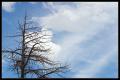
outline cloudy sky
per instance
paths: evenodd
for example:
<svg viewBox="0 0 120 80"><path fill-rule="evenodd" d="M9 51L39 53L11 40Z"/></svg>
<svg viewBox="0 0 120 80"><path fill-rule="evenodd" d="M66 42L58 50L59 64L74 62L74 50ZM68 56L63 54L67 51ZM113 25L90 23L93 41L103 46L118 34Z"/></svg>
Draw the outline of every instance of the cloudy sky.
<svg viewBox="0 0 120 80"><path fill-rule="evenodd" d="M116 2L2 2L2 47L5 48L14 48L16 44L15 43L12 39L6 38L4 37L7 35L11 34L15 34L17 30L16 28L18 25L18 20L22 20L26 9L30 20L36 21L38 24L38 26L43 25L49 30L51 31L53 35L52 39L53 47L54 54L50 55L50 58L54 60L59 61L62 63L66 63L70 64L71 70L69 73L64 74L65 77L76 78L114 78L118 77L118 3ZM13 73L8 71L7 67L8 63L7 61L3 60L1 61L3 62L2 69L2 77L18 77Z"/></svg>

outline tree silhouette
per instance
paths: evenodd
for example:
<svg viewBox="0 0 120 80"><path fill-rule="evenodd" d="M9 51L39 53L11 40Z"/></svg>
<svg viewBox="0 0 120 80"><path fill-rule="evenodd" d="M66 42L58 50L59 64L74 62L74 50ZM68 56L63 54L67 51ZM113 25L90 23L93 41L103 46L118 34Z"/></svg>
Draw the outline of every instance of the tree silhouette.
<svg viewBox="0 0 120 80"><path fill-rule="evenodd" d="M10 62L9 69L17 74L19 78L27 78L31 77L40 78L49 78L51 74L56 74L60 76L59 72L60 73L63 73L69 70L68 65L63 65L60 63L58 63L49 59L46 55L50 53L48 52L52 49L50 48L45 48L44 44L50 41L45 38L52 36L48 34L43 34L39 36L38 36L41 32L41 28L36 26L33 21L28 20L28 18L26 14L25 14L23 23L18 22L19 28L18 26L19 31L18 34L17 34L13 36L9 36L10 38L15 37L15 38L18 37L19 39L17 48L13 49L3 49L2 52L3 57L4 57L10 60Z"/></svg>

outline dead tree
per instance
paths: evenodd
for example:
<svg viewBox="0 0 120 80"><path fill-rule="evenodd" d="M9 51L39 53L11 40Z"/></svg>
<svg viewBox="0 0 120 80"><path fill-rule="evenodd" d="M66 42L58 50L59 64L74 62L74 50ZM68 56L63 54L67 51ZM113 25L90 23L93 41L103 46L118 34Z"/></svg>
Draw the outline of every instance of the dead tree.
<svg viewBox="0 0 120 80"><path fill-rule="evenodd" d="M19 29L19 31L18 34L15 35L14 36L9 36L9 37L15 37L16 38L16 37L19 37L19 45L17 46L17 48L14 49L4 49L2 50L3 55L6 58L10 60L10 66L9 66L11 70L13 70L16 74L18 74L18 77L20 77L20 78L27 78L28 77L28 78L33 76L33 77L36 77L36 78L49 78L50 77L49 75L51 75L51 74L58 74L62 72L66 72L68 70L68 66L65 64L65 65L61 65L60 63L56 63L56 62L50 60L46 55L50 53L47 53L50 50L50 48L49 49L45 49L43 45L41 45L42 43L47 43L47 41L37 41L45 36L51 36L51 35L46 35L46 34L40 36L37 36L39 34L40 31L37 30L40 30L40 27L37 27L34 25L34 22L33 22L27 19L27 15L25 15L23 23L18 22L19 25L18 30ZM45 53L47 53L45 56ZM14 44L13 44L14 45Z"/></svg>

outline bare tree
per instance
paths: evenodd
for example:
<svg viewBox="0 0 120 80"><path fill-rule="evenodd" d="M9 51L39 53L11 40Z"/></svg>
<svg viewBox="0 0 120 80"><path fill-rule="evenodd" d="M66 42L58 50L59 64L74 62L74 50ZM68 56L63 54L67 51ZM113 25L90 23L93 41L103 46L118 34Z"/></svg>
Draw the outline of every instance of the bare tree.
<svg viewBox="0 0 120 80"><path fill-rule="evenodd" d="M40 44L47 43L47 41L39 40L45 38L45 36L50 36L52 35L43 34L45 35L37 36L41 32L37 30L41 30L40 27L36 27L33 22L27 19L28 18L26 14L24 17L24 19L23 23L18 22L19 26L18 28L19 30L18 34L17 34L13 36L8 36L11 37L16 37L14 38L18 37L19 39L18 43L20 44L16 47L18 48L12 49L4 49L2 50L3 56L4 57L10 60L10 64L9 69L13 71L17 74L18 74L18 77L23 78L31 77L42 78L49 78L51 74L56 74L61 75L58 73L63 73L67 71L68 69L68 65L64 64L66 65L61 65L61 64L54 61L51 61L45 54L45 53L49 54L48 52L52 49L50 48L46 49L43 45Z"/></svg>

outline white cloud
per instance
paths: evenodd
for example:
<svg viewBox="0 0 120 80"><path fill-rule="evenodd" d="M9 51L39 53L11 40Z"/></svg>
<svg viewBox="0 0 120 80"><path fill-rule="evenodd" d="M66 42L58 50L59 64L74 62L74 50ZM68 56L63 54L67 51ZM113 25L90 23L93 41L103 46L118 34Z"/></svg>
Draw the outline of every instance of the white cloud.
<svg viewBox="0 0 120 80"><path fill-rule="evenodd" d="M117 37L111 34L117 33L118 13L118 3L116 2L71 2L44 2L46 3L43 2L44 7L50 10L52 13L47 16L41 17L34 17L31 19L37 22L41 25L45 25L46 27L51 29L55 31L59 31L63 32L64 31L72 33L73 34L65 36L61 39L60 44L60 45L53 43L51 39L53 37L47 38L51 41L50 42L46 44L50 46L46 46L44 47L48 48L52 46L52 49L50 53L56 53L55 55L51 54L51 59L60 61L65 62L71 63L71 67L74 68L73 71L74 72L79 72L72 76L73 77L95 77L95 74L99 72L99 70L109 62L111 57L117 53L116 50L114 53L115 46L117 46L117 44L113 44L117 39ZM111 36L109 39L107 34L107 36L108 40L103 39L105 38L95 41L93 41L91 45L90 43L90 47L86 48L80 47L80 44L81 46L84 41L85 43L93 38L100 33L105 29L107 29L108 28L115 28L115 30L117 30L110 34ZM2 3L2 8L7 11L8 4ZM81 67L83 64L81 63L82 61L87 64L87 66ZM13 9L13 7L15 3L12 3L10 7ZM52 34L52 32L47 32L47 34ZM111 41L111 37L113 39L112 42L108 42ZM46 39L42 39L42 41L46 41ZM40 34L37 36L41 36L41 32ZM93 75L89 75L90 72ZM100 52L101 50L101 53L97 53ZM36 3L31 3L34 4ZM45 30L47 29L42 29ZM110 44L112 43L113 45ZM104 46L107 45L109 46ZM110 53L109 51L110 49Z"/></svg>
<svg viewBox="0 0 120 80"><path fill-rule="evenodd" d="M52 11L57 10L57 12L51 15L49 15L45 17L42 18L41 21L42 24L46 24L47 27L48 25L48 27L53 29L54 30L61 31L78 32L82 32L86 30L87 31L86 29L89 28L89 30L94 31L99 28L101 28L105 26L103 25L110 23L112 24L115 17L116 18L117 18L116 15L117 14L113 12L115 12L117 8L114 8L118 6L117 5L116 3L79 3L79 7L74 8L69 5L64 6L66 5L65 4L63 5L57 5L57 3L54 5L52 2L52 7L55 7L51 9L54 10ZM70 7L65 7L68 6ZM112 13L112 17L111 15Z"/></svg>
<svg viewBox="0 0 120 80"><path fill-rule="evenodd" d="M14 6L16 2L2 2L2 9L8 12L12 12L14 10Z"/></svg>
<svg viewBox="0 0 120 80"><path fill-rule="evenodd" d="M14 7L17 2L2 2L2 9L8 12L13 12L15 8L16 7ZM29 2L27 3L33 4L37 4L39 2ZM20 1L19 3L21 3Z"/></svg>
<svg viewBox="0 0 120 80"><path fill-rule="evenodd" d="M28 46L31 47L37 42L38 42L41 44L39 44L34 47L37 47L41 49L41 50L45 50L49 49L51 50L47 52L50 53L58 53L60 50L60 46L52 42L52 36L53 36L52 32L47 29L48 28L43 27L41 30L41 32L36 32L38 33L31 35L34 36L30 38L32 39L36 38L41 37L41 38L35 40L29 43ZM29 39L26 39L26 43L27 42L31 39L27 38ZM33 33L31 32L30 32L25 35L27 35ZM46 42L45 43L41 43L42 42ZM42 38L42 36L43 36L43 37Z"/></svg>
<svg viewBox="0 0 120 80"><path fill-rule="evenodd" d="M2 58L2 64L6 63L5 62L4 58L3 60Z"/></svg>
<svg viewBox="0 0 120 80"><path fill-rule="evenodd" d="M37 4L37 2L28 2L32 4Z"/></svg>
<svg viewBox="0 0 120 80"><path fill-rule="evenodd" d="M110 51L103 56L100 57L102 58L100 58L93 63L89 65L89 69L88 67L84 69L79 71L80 72L76 72L78 73L76 74L72 77L85 78L87 77L88 78L93 78L97 72L98 73L100 71L103 65L105 66L110 63L107 62L109 62L112 57L113 57L116 52L116 49L115 49L111 51Z"/></svg>
<svg viewBox="0 0 120 80"><path fill-rule="evenodd" d="M59 2L52 2L50 3L43 3L46 8L51 9L49 10L53 13L47 16L41 17L33 17L32 19L43 25L45 25L49 28L55 31L65 31L70 32L73 34L71 35L64 36L60 42L61 50L59 53L50 56L52 59L61 61L65 62L69 62L72 64L72 68L76 68L72 72L77 71L79 72L73 76L74 77L95 77L95 75L109 60L112 56L112 55L116 55L114 51L113 53L108 51L110 47L107 48L103 46L107 45L114 42L117 38L116 36L110 36L112 37L108 39L110 40L106 40L106 44L104 43L104 40L106 39L101 39L100 42L95 42L91 44L91 47L87 48L81 48L80 45L84 42L86 42L90 40L100 33L105 29L111 28L109 29L115 28L115 31L113 32L117 33L118 13L118 3L116 2L80 2L74 3L76 2L71 3ZM79 67L80 64L81 66L83 65L79 62L82 61L88 65L83 67L85 68L83 68ZM92 75L85 74L80 72L78 71L81 70L86 73L88 70L88 73L91 73ZM102 51L101 55L100 53L98 54L96 54L102 50L104 50L106 52ZM116 51L115 47L118 44L113 44L114 48ZM111 38L116 38L111 42L109 43L111 40ZM96 61L97 61L101 63L101 65L95 62ZM91 66L90 68L88 67L87 66ZM101 44L105 44L106 45L103 45ZM114 33L109 34L110 35ZM73 4L72 6L70 5ZM106 48L106 50L104 49L105 48ZM105 58L104 56L105 54Z"/></svg>

